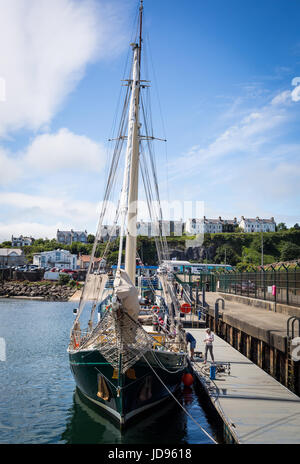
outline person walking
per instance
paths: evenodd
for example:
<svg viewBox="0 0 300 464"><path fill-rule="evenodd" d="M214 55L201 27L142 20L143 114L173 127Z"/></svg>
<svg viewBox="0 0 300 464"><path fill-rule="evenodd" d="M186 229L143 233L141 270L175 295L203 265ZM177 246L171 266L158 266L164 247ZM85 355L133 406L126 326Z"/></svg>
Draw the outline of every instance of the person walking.
<svg viewBox="0 0 300 464"><path fill-rule="evenodd" d="M205 344L205 351L204 364L206 364L207 360L207 355L208 351L209 351L213 364L214 362L213 347L214 335L210 328L207 328L206 331L206 336L204 340Z"/></svg>

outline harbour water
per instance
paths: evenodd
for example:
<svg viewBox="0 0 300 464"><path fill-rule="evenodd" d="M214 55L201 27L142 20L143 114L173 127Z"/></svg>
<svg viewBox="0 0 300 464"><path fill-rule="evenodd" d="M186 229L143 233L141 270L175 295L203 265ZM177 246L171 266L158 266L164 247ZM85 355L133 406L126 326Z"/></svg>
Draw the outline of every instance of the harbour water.
<svg viewBox="0 0 300 464"><path fill-rule="evenodd" d="M0 443L33 444L60 443L157 444L181 444L210 443L210 441L173 400L168 401L165 406L143 418L123 433L108 420L100 416L82 400L75 389L75 384L69 368L67 349L70 328L72 323L74 303L64 303L24 300L2 299L0 303L0 337L5 340L6 352L6 361L0 361ZM220 442L221 432L218 424L206 410L205 401L193 388L184 387L180 396L180 400L198 423Z"/></svg>

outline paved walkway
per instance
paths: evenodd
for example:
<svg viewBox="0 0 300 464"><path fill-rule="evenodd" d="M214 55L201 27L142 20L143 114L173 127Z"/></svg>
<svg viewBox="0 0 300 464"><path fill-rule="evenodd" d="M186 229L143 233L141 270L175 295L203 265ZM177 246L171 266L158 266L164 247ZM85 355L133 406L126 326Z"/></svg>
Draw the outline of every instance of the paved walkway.
<svg viewBox="0 0 300 464"><path fill-rule="evenodd" d="M215 362L230 363L231 369L230 376L226 373L218 373L215 381L211 381L204 372L209 370L202 362L192 363L194 369L216 408L236 438L239 443L282 444L300 444L300 398L282 385L219 337L215 335L214 350ZM196 351L204 351L205 329L188 329L197 340Z"/></svg>
<svg viewBox="0 0 300 464"><path fill-rule="evenodd" d="M287 334L287 321L290 316L280 313L276 313L272 311L251 306L237 302L225 300L225 307L224 312L221 309L221 303L219 303L219 308L221 313L223 312L223 320L236 327L255 337L268 343L272 340L275 346L280 350L285 351L285 338ZM206 301L210 307L210 315L214 309L216 299L222 296L215 292L206 292Z"/></svg>

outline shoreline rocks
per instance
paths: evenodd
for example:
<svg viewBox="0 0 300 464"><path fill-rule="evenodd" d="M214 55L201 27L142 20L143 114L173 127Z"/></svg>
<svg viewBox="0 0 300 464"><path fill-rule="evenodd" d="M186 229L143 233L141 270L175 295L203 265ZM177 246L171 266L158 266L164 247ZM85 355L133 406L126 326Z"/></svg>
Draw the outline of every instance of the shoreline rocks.
<svg viewBox="0 0 300 464"><path fill-rule="evenodd" d="M66 285L61 285L56 283L50 282L38 282L34 283L30 282L10 281L5 281L0 283L0 297L5 298L21 298L23 297L27 299L38 299L46 301L68 301L71 296L76 292L77 288Z"/></svg>

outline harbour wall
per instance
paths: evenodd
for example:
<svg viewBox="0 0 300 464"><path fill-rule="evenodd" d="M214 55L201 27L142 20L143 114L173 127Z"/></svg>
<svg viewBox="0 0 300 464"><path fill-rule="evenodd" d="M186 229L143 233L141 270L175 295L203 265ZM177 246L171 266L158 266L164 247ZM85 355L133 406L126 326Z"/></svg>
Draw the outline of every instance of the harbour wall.
<svg viewBox="0 0 300 464"><path fill-rule="evenodd" d="M206 320L206 325L212 329L216 334L257 365L293 392L300 396L300 361L295 361L292 356L292 352L291 337L287 337L287 330L274 330L272 323L267 324L265 319L246 318L226 311L220 311L218 319L215 319L215 308L211 303L207 309ZM272 313L269 311L260 311L266 314L272 322ZM245 301L241 306L243 311L245 311ZM217 294L217 296L225 298L225 294ZM230 306L230 300L225 304Z"/></svg>

